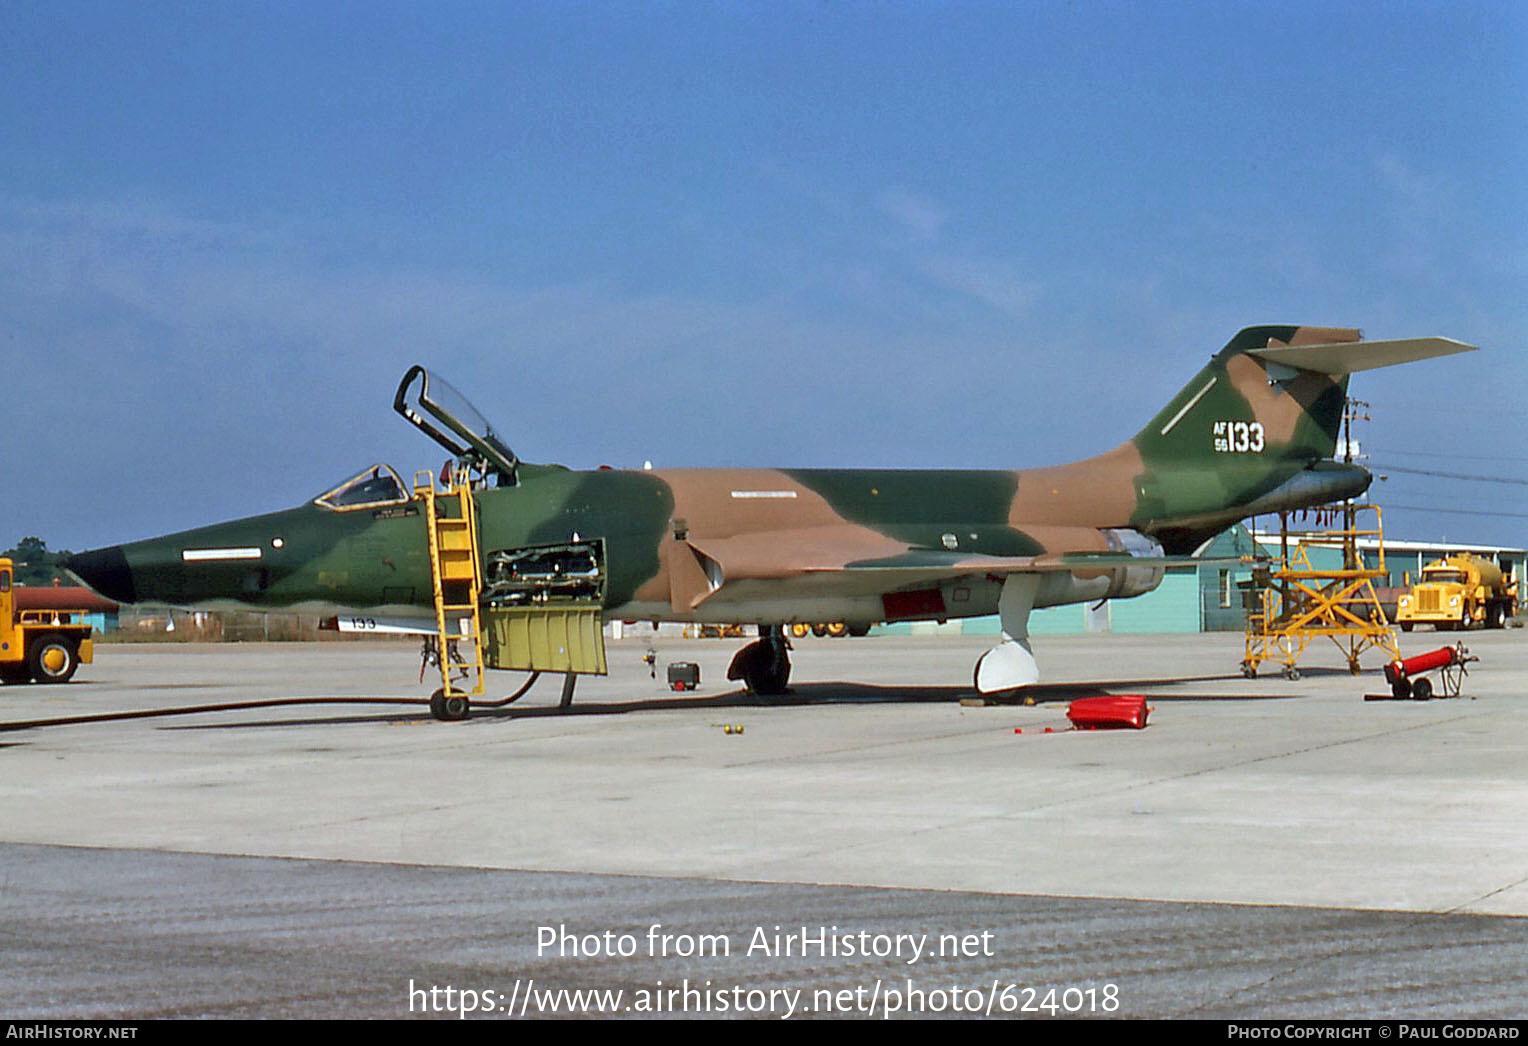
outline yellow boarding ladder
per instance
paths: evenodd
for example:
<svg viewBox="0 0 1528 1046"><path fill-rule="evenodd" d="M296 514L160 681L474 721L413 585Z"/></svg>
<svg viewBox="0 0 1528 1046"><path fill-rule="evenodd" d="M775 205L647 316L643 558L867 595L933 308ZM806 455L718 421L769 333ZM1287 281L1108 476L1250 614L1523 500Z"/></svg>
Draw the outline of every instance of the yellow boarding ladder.
<svg viewBox="0 0 1528 1046"><path fill-rule="evenodd" d="M434 600L439 641L439 658L444 694L461 693L479 697L485 693L483 641L479 607L482 582L476 507L467 470L453 470L447 491L437 492L434 474L427 470L415 474L414 496L425 503ZM474 682L470 692L452 686L452 649L466 677ZM461 652L470 648L470 660Z"/></svg>

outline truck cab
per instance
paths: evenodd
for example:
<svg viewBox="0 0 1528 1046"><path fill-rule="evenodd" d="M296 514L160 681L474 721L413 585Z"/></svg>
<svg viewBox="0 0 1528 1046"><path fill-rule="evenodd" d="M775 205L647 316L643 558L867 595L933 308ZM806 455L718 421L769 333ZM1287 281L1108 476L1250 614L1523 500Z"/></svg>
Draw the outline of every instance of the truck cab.
<svg viewBox="0 0 1528 1046"><path fill-rule="evenodd" d="M81 662L90 663L93 657L91 627L80 613L66 609L44 608L19 609L12 560L0 557L0 680L7 684L35 683L61 683L70 680Z"/></svg>
<svg viewBox="0 0 1528 1046"><path fill-rule="evenodd" d="M1416 624L1432 624L1438 631L1465 630L1476 627L1501 628L1516 612L1517 586L1493 561L1462 552L1427 564L1416 581L1397 603L1397 622L1403 631L1409 632Z"/></svg>

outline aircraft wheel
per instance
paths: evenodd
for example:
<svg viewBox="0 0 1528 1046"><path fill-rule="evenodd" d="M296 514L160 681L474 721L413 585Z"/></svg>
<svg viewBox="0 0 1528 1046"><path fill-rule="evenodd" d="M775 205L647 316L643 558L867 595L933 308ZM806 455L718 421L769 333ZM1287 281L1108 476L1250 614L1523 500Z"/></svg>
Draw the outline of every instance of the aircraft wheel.
<svg viewBox="0 0 1528 1046"><path fill-rule="evenodd" d="M64 683L74 675L79 663L76 648L63 637L55 634L42 636L29 653L28 662L32 678L39 683Z"/></svg>
<svg viewBox="0 0 1528 1046"><path fill-rule="evenodd" d="M470 701L466 695L454 692L448 693L443 689L437 689L430 697L430 712L436 719L444 721L458 721L466 718L470 708Z"/></svg>
<svg viewBox="0 0 1528 1046"><path fill-rule="evenodd" d="M1421 677L1413 682L1411 688L1411 699L1421 701L1429 700L1433 694L1433 689L1430 680Z"/></svg>
<svg viewBox="0 0 1528 1046"><path fill-rule="evenodd" d="M754 671L745 674L745 682L754 693L763 696L772 696L784 694L787 690L791 667L789 660L782 653L777 656L770 656L767 651L765 656L758 659L754 666Z"/></svg>
<svg viewBox="0 0 1528 1046"><path fill-rule="evenodd" d="M783 643L776 644L765 638L745 646L736 654L726 674L729 680L742 680L752 693L762 696L780 695L786 692L791 667Z"/></svg>

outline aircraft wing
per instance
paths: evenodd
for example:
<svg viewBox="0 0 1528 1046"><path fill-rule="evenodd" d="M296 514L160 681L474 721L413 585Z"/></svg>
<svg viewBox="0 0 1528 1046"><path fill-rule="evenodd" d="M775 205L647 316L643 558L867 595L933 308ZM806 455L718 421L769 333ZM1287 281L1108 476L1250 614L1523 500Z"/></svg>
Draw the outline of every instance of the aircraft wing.
<svg viewBox="0 0 1528 1046"><path fill-rule="evenodd" d="M1085 577L1124 567L1154 569L1176 566L1246 562L1245 557L1143 556L1103 549L1066 550L1069 541L1074 547L1103 544L1103 537L1093 528L1050 527L1036 529L1046 547L1058 549L1033 555L1005 556L920 546L900 541L870 529L850 525L754 533L726 539L685 539L670 564L671 601L677 610L693 610L725 584L747 581L798 578L860 594L967 577L1004 576L1016 573L1066 571Z"/></svg>
<svg viewBox="0 0 1528 1046"><path fill-rule="evenodd" d="M845 564L842 570L853 572L935 571L950 576L990 573L999 575L1028 572L1061 571L1081 572L1126 567L1160 568L1221 563L1240 563L1250 561L1248 557L1138 556L1122 553L1092 553L1084 552L1005 557L976 554L965 555L934 549L910 548L907 553L889 560Z"/></svg>

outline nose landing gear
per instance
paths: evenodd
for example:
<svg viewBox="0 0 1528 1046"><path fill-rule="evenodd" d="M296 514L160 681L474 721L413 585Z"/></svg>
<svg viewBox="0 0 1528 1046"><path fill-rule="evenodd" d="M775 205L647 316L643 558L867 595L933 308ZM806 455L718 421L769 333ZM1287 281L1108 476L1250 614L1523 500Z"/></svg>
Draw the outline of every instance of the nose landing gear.
<svg viewBox="0 0 1528 1046"><path fill-rule="evenodd" d="M468 696L459 692L453 691L448 692L444 688L435 690L430 699L430 710L435 719L446 721L455 721L467 718L471 704Z"/></svg>

